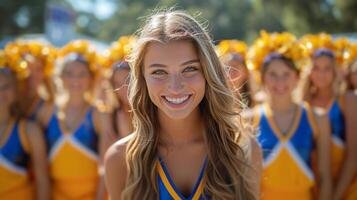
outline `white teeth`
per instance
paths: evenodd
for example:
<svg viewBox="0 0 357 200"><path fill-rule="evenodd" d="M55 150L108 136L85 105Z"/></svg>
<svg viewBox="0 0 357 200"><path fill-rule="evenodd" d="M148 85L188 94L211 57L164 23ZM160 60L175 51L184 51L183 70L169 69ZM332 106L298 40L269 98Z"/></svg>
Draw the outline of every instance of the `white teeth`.
<svg viewBox="0 0 357 200"><path fill-rule="evenodd" d="M182 103L189 98L189 95L185 96L181 98L172 98L165 96L165 99L171 103L176 104L180 104Z"/></svg>

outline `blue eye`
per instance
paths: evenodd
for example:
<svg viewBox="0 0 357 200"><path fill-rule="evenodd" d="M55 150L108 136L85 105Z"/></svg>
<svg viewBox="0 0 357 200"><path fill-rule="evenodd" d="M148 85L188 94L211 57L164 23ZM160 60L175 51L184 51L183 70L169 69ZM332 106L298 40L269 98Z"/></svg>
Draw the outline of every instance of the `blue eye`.
<svg viewBox="0 0 357 200"><path fill-rule="evenodd" d="M190 67L186 67L184 70L184 72L191 72L199 70L195 67L191 66Z"/></svg>
<svg viewBox="0 0 357 200"><path fill-rule="evenodd" d="M163 70L156 70L151 73L154 75L163 75L167 73Z"/></svg>

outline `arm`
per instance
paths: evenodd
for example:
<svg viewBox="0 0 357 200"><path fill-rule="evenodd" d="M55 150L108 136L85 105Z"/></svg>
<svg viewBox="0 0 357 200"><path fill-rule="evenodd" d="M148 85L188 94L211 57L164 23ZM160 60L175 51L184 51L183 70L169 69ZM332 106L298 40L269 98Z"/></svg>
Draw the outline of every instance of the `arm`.
<svg viewBox="0 0 357 200"><path fill-rule="evenodd" d="M38 200L46 200L50 199L50 183L49 176L47 159L45 143L42 132L40 128L37 124L30 122L26 122L25 126L25 130L29 142L29 146L31 154L32 166L34 173L34 177L36 189L36 195Z"/></svg>
<svg viewBox="0 0 357 200"><path fill-rule="evenodd" d="M37 120L39 124L43 131L44 130L46 129L48 125L52 115L54 111L54 105L46 102L43 106L41 106L38 112L37 119Z"/></svg>
<svg viewBox="0 0 357 200"><path fill-rule="evenodd" d="M319 178L320 183L319 188L320 193L319 194L319 199L324 200L332 199L331 198L332 183L331 170L331 135L330 124L327 114L318 110L314 110L315 117L319 131L317 137L317 159Z"/></svg>
<svg viewBox="0 0 357 200"><path fill-rule="evenodd" d="M345 110L346 128L346 158L342 167L340 177L337 184L334 194L334 199L337 200L341 199L346 191L353 180L355 176L357 167L357 158L354 153L357 152L357 134L355 134L357 129L357 123L355 123L357 118L357 95L351 94L346 95L346 108L349 108Z"/></svg>
<svg viewBox="0 0 357 200"><path fill-rule="evenodd" d="M98 200L102 200L106 194L106 190L104 180L104 169L103 165L104 155L107 150L112 142L112 138L110 137L112 133L113 129L111 128L110 123L111 121L109 117L106 117L110 114L108 113L100 113L99 111L95 110L93 113L93 118L94 126L99 137L99 164L98 168L99 178L99 183L98 185L96 199Z"/></svg>
<svg viewBox="0 0 357 200"><path fill-rule="evenodd" d="M250 185L249 187L252 192L252 194L255 194L255 199L259 199L260 197L260 190L261 184L260 184L263 168L263 161L262 163L263 158L261 149L255 138L249 138L249 145L251 145L247 148L248 164L251 167L244 173L248 176L245 177L251 178L248 181Z"/></svg>
<svg viewBox="0 0 357 200"><path fill-rule="evenodd" d="M126 148L126 142L128 137L126 137L112 145L108 150L106 153L104 161L105 173L105 181L109 194L110 199L113 200L121 200L122 192L123 191L125 187L125 183L127 175L127 170L125 154Z"/></svg>

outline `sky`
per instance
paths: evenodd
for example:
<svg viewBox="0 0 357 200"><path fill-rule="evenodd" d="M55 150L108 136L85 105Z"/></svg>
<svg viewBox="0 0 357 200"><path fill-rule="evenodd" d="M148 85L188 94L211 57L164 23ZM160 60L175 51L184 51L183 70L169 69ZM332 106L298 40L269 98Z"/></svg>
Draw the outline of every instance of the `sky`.
<svg viewBox="0 0 357 200"><path fill-rule="evenodd" d="M117 2L114 1L116 0L74 0L76 1L71 0L67 0L67 2L71 4L76 10L77 11L89 12L93 12L98 19L103 20L107 19L113 15L117 8Z"/></svg>

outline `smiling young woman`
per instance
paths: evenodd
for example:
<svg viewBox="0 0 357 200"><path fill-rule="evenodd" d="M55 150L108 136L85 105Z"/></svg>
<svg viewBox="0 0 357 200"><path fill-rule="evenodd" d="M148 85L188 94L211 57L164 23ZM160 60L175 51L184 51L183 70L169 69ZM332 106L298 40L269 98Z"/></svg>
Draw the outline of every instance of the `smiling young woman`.
<svg viewBox="0 0 357 200"><path fill-rule="evenodd" d="M132 68L129 87L129 99L133 112L134 132L129 136L115 143L106 153L105 164L105 176L110 198L114 200L127 199L257 199L259 195L259 184L261 165L261 155L260 148L252 137L250 130L245 128L241 122L234 95L229 89L222 66L214 50L212 42L207 33L196 20L189 15L181 11L164 11L150 16L143 28L133 51L131 63Z"/></svg>

